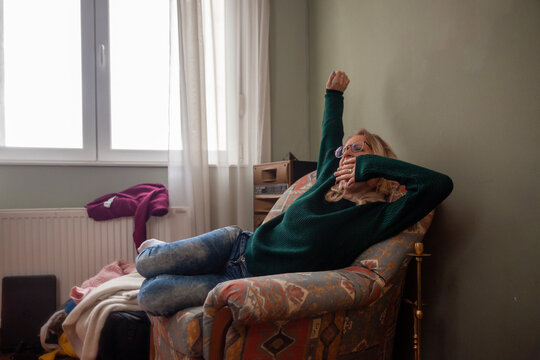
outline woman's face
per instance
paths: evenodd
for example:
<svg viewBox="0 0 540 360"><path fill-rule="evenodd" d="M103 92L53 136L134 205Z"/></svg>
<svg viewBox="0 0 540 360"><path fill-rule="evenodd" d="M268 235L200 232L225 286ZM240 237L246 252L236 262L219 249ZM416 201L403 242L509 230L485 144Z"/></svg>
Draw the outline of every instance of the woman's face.
<svg viewBox="0 0 540 360"><path fill-rule="evenodd" d="M348 140L344 146L346 150L340 160L340 165L341 167L346 159L354 158L359 156L369 154L373 154L372 150L370 146L367 142L365 136L361 135L354 135ZM379 180L378 178L373 178L365 182L359 183L355 183L350 187L348 191L352 193L363 190L365 190L365 184L371 189L375 188ZM356 152L352 150L352 144L364 145L362 151Z"/></svg>
<svg viewBox="0 0 540 360"><path fill-rule="evenodd" d="M368 154L372 154L372 150L366 140L365 136L361 135L354 135L348 140L344 146L346 149L343 156L340 160L340 167L346 159L353 158L362 155ZM363 143L363 150L359 152L355 152L351 149L353 144L357 144L361 146Z"/></svg>

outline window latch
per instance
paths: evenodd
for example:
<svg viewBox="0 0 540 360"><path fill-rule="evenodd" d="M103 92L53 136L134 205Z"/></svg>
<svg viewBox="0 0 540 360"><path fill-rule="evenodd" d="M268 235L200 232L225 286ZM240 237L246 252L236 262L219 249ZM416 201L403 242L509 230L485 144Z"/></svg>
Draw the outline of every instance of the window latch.
<svg viewBox="0 0 540 360"><path fill-rule="evenodd" d="M105 65L105 46L106 45L102 44L100 46L100 64L103 68Z"/></svg>

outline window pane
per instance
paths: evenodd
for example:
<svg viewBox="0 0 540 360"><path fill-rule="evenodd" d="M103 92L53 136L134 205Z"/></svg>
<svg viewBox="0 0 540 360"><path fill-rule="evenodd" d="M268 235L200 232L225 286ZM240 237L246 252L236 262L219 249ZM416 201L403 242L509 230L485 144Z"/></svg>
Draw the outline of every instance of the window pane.
<svg viewBox="0 0 540 360"><path fill-rule="evenodd" d="M111 123L111 145L113 149L165 150L168 148L169 52L169 0L109 0L110 34Z"/></svg>
<svg viewBox="0 0 540 360"><path fill-rule="evenodd" d="M80 2L71 0L4 0L4 20L3 25L4 39L4 57L5 145L15 147L73 148L82 148L82 99Z"/></svg>

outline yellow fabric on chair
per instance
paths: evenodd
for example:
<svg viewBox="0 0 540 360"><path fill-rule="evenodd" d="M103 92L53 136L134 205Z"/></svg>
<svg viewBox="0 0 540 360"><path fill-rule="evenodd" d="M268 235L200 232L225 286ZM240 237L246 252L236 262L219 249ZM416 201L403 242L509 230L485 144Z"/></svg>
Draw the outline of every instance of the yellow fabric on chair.
<svg viewBox="0 0 540 360"><path fill-rule="evenodd" d="M57 355L63 355L68 356L74 358L78 358L78 357L68 339L65 333L62 333L58 341L60 348L53 351L40 356L38 360L54 360Z"/></svg>

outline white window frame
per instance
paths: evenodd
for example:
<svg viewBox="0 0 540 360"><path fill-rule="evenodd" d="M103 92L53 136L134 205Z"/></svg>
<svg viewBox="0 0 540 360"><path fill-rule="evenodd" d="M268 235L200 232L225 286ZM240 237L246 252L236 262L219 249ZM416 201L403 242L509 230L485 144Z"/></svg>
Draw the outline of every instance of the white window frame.
<svg viewBox="0 0 540 360"><path fill-rule="evenodd" d="M42 164L73 163L85 165L100 165L104 164L119 165L124 164L145 165L166 165L168 157L168 151L150 150L116 150L111 148L111 117L109 47L109 31L108 0L80 0L81 7L82 97L83 149L49 148L34 148L6 147L5 143L3 107L0 103L0 163L37 163ZM3 20L3 4L0 0L0 20ZM0 48L0 61L3 61L3 50ZM0 28L0 38L3 37L1 26ZM3 86L0 86L0 92L3 92Z"/></svg>

